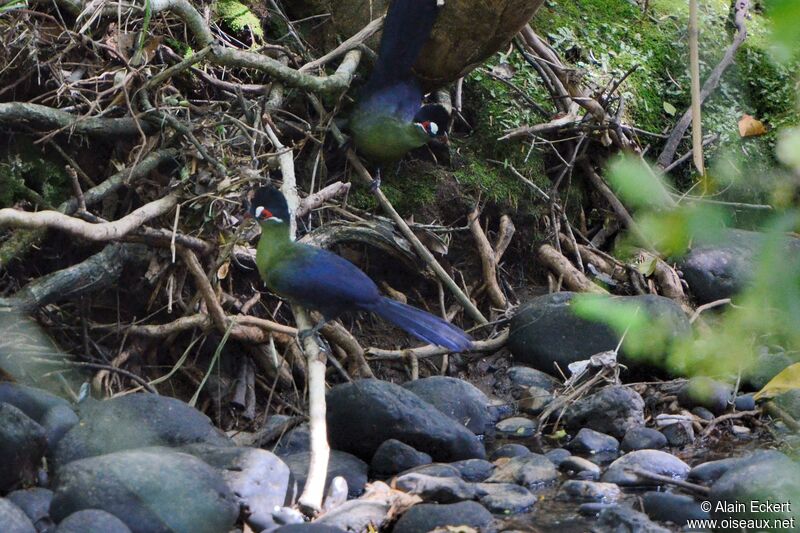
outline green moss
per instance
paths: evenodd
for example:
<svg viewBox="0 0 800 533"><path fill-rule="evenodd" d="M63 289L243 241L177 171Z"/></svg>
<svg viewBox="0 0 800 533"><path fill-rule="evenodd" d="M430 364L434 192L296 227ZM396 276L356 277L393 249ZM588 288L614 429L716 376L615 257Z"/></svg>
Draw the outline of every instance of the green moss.
<svg viewBox="0 0 800 533"><path fill-rule="evenodd" d="M57 205L63 201L69 196L71 188L70 180L65 171L63 163L59 160L53 160L49 158L28 138L19 137L5 150L0 152L0 207L6 207L22 199L36 202L40 196L48 206Z"/></svg>
<svg viewBox="0 0 800 533"><path fill-rule="evenodd" d="M475 70L466 79L464 95L466 109L473 111L467 116L473 129L470 136L453 142L463 163L454 173L456 180L470 193L501 205L532 212L541 200L505 165L511 165L519 172L544 189L548 188L541 152L517 141L498 141L508 130L527 124L534 124L542 120L541 115L513 89L489 76L484 70ZM548 106L547 97L535 74L517 53L510 56L499 54L485 67L489 69L500 64L507 64L506 70L514 74L509 81L534 100Z"/></svg>
<svg viewBox="0 0 800 533"><path fill-rule="evenodd" d="M264 32L259 19L246 5L236 0L219 0L215 5L215 11L225 24L233 31L238 32L248 29L254 35L260 39L264 39Z"/></svg>
<svg viewBox="0 0 800 533"><path fill-rule="evenodd" d="M583 73L588 86L603 87L636 65L640 65L620 89L626 97L628 122L655 134L671 129L679 116L690 104L690 81L688 75L688 6L686 0L650 0L647 14L630 0L561 0L548 2L537 14L532 23L539 34L546 37L559 53ZM769 40L769 26L762 12L754 11L747 21L748 38L738 52L735 63L726 73L719 88L703 107L703 133L720 135L718 154L725 155L738 151L748 155L742 160L751 175L774 166L772 135L744 140L739 137L737 125L739 119L746 113L768 123L772 129L799 122L795 109L794 80L798 73L798 62L779 65L772 61ZM732 40L734 32L730 0L708 0L700 3L701 76L704 80L722 57ZM654 144L650 154L658 154L660 140L645 136L642 142ZM683 186L692 181L687 166ZM675 109L674 117L665 110L665 104ZM680 148L679 154L689 149L688 144ZM768 9L773 0L767 0L764 4ZM714 159L714 148L707 153Z"/></svg>
<svg viewBox="0 0 800 533"><path fill-rule="evenodd" d="M417 212L425 206L429 206L435 202L438 183L442 173L423 163L419 164L403 162L397 174L384 172L381 189L387 198L401 215ZM353 189L349 195L349 203L360 209L371 210L377 208L377 202L374 197L366 187L358 186Z"/></svg>

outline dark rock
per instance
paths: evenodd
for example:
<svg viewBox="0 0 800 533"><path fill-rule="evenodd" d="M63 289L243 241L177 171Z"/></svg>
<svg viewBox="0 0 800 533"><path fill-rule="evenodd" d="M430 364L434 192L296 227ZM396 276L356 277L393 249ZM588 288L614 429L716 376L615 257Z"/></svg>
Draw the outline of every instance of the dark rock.
<svg viewBox="0 0 800 533"><path fill-rule="evenodd" d="M481 459L469 459L451 463L449 464L460 471L460 477L464 480L470 482L479 482L483 481L491 475L495 468L495 465L488 461Z"/></svg>
<svg viewBox="0 0 800 533"><path fill-rule="evenodd" d="M230 530L239 515L239 505L220 473L196 457L161 447L155 447L111 453L74 461L60 468L55 481L55 493L50 510L53 520L58 522L75 512L85 509L102 509L118 517L135 533L216 533Z"/></svg>
<svg viewBox="0 0 800 533"><path fill-rule="evenodd" d="M759 354L748 368L744 370L742 378L744 383L748 384L753 389L760 390L772 379L783 370L796 362L794 358L783 352L770 353L769 352Z"/></svg>
<svg viewBox="0 0 800 533"><path fill-rule="evenodd" d="M472 458L485 458L485 449L477 436L410 391L389 382L375 379L365 379L357 382L343 384L332 388L327 395L327 417L329 441L333 448L351 453L366 460L371 459L378 447L386 440L393 438L406 443L418 450L430 454L436 461L450 461Z"/></svg>
<svg viewBox="0 0 800 533"><path fill-rule="evenodd" d="M62 398L42 389L4 381L0 383L0 402L7 403L15 406L31 418L39 422L49 410L55 407L71 407L69 402Z"/></svg>
<svg viewBox="0 0 800 533"><path fill-rule="evenodd" d="M229 439L215 427L207 416L178 399L152 394L141 393L122 396L103 401L94 401L82 403L80 412L81 423L72 428L59 442L55 452L54 460L56 467L60 468L72 461L118 451L155 446L177 447L190 444L203 443L218 446L232 445Z"/></svg>
<svg viewBox="0 0 800 533"><path fill-rule="evenodd" d="M0 492L5 492L21 483L30 484L36 479L36 474L46 449L46 438L44 429L36 422L15 406L5 403L0 403Z"/></svg>
<svg viewBox="0 0 800 533"><path fill-rule="evenodd" d="M236 496L241 507L248 510L248 522L253 525L271 524L273 508L293 504L295 484L290 469L279 457L272 453L258 448L236 447L218 447L201 444L182 446L181 450L201 459L221 472L228 486Z"/></svg>
<svg viewBox="0 0 800 533"><path fill-rule="evenodd" d="M508 483L477 483L475 487L479 502L492 513L508 515L521 513L526 511L534 505L537 499L529 490L519 485Z"/></svg>
<svg viewBox="0 0 800 533"><path fill-rule="evenodd" d="M671 447L682 447L690 444L694 442L695 436L692 423L686 421L682 421L665 426L661 430Z"/></svg>
<svg viewBox="0 0 800 533"><path fill-rule="evenodd" d="M620 504L612 503L590 502L581 504L578 509L578 513L583 516L597 517L603 510L616 507ZM628 531L627 529L622 531Z"/></svg>
<svg viewBox="0 0 800 533"><path fill-rule="evenodd" d="M491 530L493 522L492 514L481 505L475 502L467 501L448 505L426 504L419 504L412 507L400 517L394 528L392 533L427 533L437 528L447 526L466 526L477 529L482 532Z"/></svg>
<svg viewBox="0 0 800 533"><path fill-rule="evenodd" d="M308 423L304 423L286 432L276 443L272 445L275 454L279 456L284 456L299 453L310 453L310 431Z"/></svg>
<svg viewBox="0 0 800 533"><path fill-rule="evenodd" d="M463 380L446 376L433 376L407 382L403 386L453 419L477 435L481 435L491 429L494 419L490 409L490 400L483 392L473 385Z"/></svg>
<svg viewBox="0 0 800 533"><path fill-rule="evenodd" d="M40 421L40 423L45 430L47 443L50 449L54 449L63 436L73 427L79 423L79 417L70 407L58 405L47 411Z"/></svg>
<svg viewBox="0 0 800 533"><path fill-rule="evenodd" d="M534 368L521 366L512 366L507 371L507 375L511 382L512 386L521 389L526 389L530 387L536 387L552 392L562 384L559 380L547 373L541 371Z"/></svg>
<svg viewBox="0 0 800 533"><path fill-rule="evenodd" d="M73 426L78 422L78 418L68 401L41 389L8 382L0 382L0 402L8 403L16 407L43 427L45 431L48 447L53 448L61 437Z"/></svg>
<svg viewBox="0 0 800 533"><path fill-rule="evenodd" d="M553 393L539 387L531 386L525 389L521 392L517 402L518 408L525 413L536 415L540 414L554 398Z"/></svg>
<svg viewBox="0 0 800 533"><path fill-rule="evenodd" d="M492 399L488 408L492 420L492 424L496 423L499 419L507 418L514 415L515 411L513 404L497 399Z"/></svg>
<svg viewBox="0 0 800 533"><path fill-rule="evenodd" d="M423 465L413 468L401 473L400 475L408 473L415 473L438 477L460 477L461 475L459 470L450 464L440 463L432 463L427 465Z"/></svg>
<svg viewBox="0 0 800 533"><path fill-rule="evenodd" d="M772 399L777 406L786 412L795 419L800 419L800 389L791 389L775 395Z"/></svg>
<svg viewBox="0 0 800 533"><path fill-rule="evenodd" d="M18 507L6 499L0 497L0 523L3 533L37 533L33 524L26 514Z"/></svg>
<svg viewBox="0 0 800 533"><path fill-rule="evenodd" d="M532 453L526 456L514 457L503 464L497 467L494 472L486 481L492 483L515 483L530 488L537 487L555 480L558 478L558 472L554 464L543 455Z"/></svg>
<svg viewBox="0 0 800 533"><path fill-rule="evenodd" d="M346 479L340 476L339 476L332 479L323 499L322 509L323 513L329 511L345 503L348 499L348 488Z"/></svg>
<svg viewBox="0 0 800 533"><path fill-rule="evenodd" d="M744 394L737 396L734 402L734 406L737 411L745 411L754 410L756 407L756 403L755 399L754 394Z"/></svg>
<svg viewBox="0 0 800 533"><path fill-rule="evenodd" d="M600 474L600 467L596 464L584 458L575 456L570 456L561 461L558 467L560 471L576 474L586 474L582 477L585 479L598 479Z"/></svg>
<svg viewBox="0 0 800 533"><path fill-rule="evenodd" d="M78 422L78 418L67 401L44 390L8 382L0 382L0 403L6 403L15 407L37 423L43 428L48 447L52 448L69 429Z"/></svg>
<svg viewBox="0 0 800 533"><path fill-rule="evenodd" d="M430 455L418 451L412 447L395 439L390 439L383 442L378 448L372 458L370 465L370 473L374 475L386 477L408 470L415 467L431 463L432 459Z"/></svg>
<svg viewBox="0 0 800 533"><path fill-rule="evenodd" d="M728 458L719 460L711 461L697 465L691 469L688 475L688 479L697 482L707 485L714 482L729 470L746 462L746 458L738 457L734 458Z"/></svg>
<svg viewBox="0 0 800 533"><path fill-rule="evenodd" d="M570 405L565 412L564 419L567 427L571 429L580 429L585 427L620 438L632 427L644 425L644 401L638 393L629 388L621 386L608 386L593 394L577 401Z"/></svg>
<svg viewBox="0 0 800 533"><path fill-rule="evenodd" d="M608 483L580 480L568 480L562 484L560 488L559 499L563 499L581 501L592 501L608 503L616 501L620 497L621 493L619 486L613 483Z"/></svg>
<svg viewBox="0 0 800 533"><path fill-rule="evenodd" d="M506 437L523 438L528 438L535 434L537 427L536 421L522 417L512 417L498 422L495 427L498 433Z"/></svg>
<svg viewBox="0 0 800 533"><path fill-rule="evenodd" d="M696 407L691 410L691 413L700 418L707 421L713 420L715 417L715 415L705 407Z"/></svg>
<svg viewBox="0 0 800 533"><path fill-rule="evenodd" d="M465 482L459 478L447 477L437 477L414 473L408 473L397 477L393 484L401 491L420 496L425 501L443 503L451 503L473 499L477 496L473 485Z"/></svg>
<svg viewBox="0 0 800 533"><path fill-rule="evenodd" d="M305 521L305 517L299 510L292 507L276 507L272 513L271 520L266 521L266 527L260 530L263 533L273 533L275 530L284 526L295 524L300 525L304 525Z"/></svg>
<svg viewBox="0 0 800 533"><path fill-rule="evenodd" d="M572 454L568 450L561 448L556 448L551 450L550 450L544 454L547 458L557 466L559 466L565 459L570 458Z"/></svg>
<svg viewBox="0 0 800 533"><path fill-rule="evenodd" d="M616 505L605 508L600 511L595 525L592 530L593 533L622 532L649 533L670 533L669 530L656 524L650 520L646 514L639 512L628 506L624 505Z"/></svg>
<svg viewBox="0 0 800 533"><path fill-rule="evenodd" d="M49 509L53 495L53 492L47 489L39 487L35 487L30 489L18 490L10 493L5 497L22 510L28 517L35 526L37 530L44 530L54 526L52 521L49 516Z"/></svg>
<svg viewBox="0 0 800 533"><path fill-rule="evenodd" d="M628 470L635 469L683 480L687 477L690 467L680 459L668 453L658 450L645 449L631 452L619 458L611 464L601 478L603 482L615 483L621 486L643 486L658 485L659 483L651 480L642 478Z"/></svg>
<svg viewBox="0 0 800 533"><path fill-rule="evenodd" d="M499 447L492 453L490 459L494 461L499 458L506 457L514 457L527 455L532 453L526 446L515 443L510 443Z"/></svg>
<svg viewBox="0 0 800 533"><path fill-rule="evenodd" d="M131 533L131 529L127 525L114 515L102 510L94 509L85 509L74 513L63 520L58 526L55 533Z"/></svg>
<svg viewBox="0 0 800 533"><path fill-rule="evenodd" d="M574 362L587 359L597 353L616 349L620 337L608 326L602 323L586 320L575 315L571 305L576 293L560 292L534 298L519 308L512 319L508 346L516 360L553 375L558 375L558 368L564 369ZM667 327L669 340L689 336L691 329L687 316L673 300L655 295L613 297L616 301L640 304L642 309L654 321ZM671 343L667 342L657 348L665 354ZM652 353L653 358L661 354Z"/></svg>
<svg viewBox="0 0 800 533"><path fill-rule="evenodd" d="M710 518L709 513L701 509L699 502L689 496L664 492L655 492L651 491L644 494L642 500L644 511L651 519L663 522L671 522L678 526L684 527L688 520L706 520Z"/></svg>
<svg viewBox="0 0 800 533"><path fill-rule="evenodd" d="M354 498L362 494L368 478L368 465L357 457L345 452L337 450L331 450L328 464L325 490L327 491L332 479L337 476L343 476L347 482L349 497ZM283 461L287 464L297 482L298 487L303 487L307 478L310 457L310 453L302 452L282 457Z"/></svg>
<svg viewBox="0 0 800 533"><path fill-rule="evenodd" d="M707 377L700 376L692 378L682 387L678 393L678 400L681 405L689 409L696 407L704 407L718 415L723 413L728 409L729 403L732 397L733 389L730 385L716 381Z"/></svg>
<svg viewBox="0 0 800 533"><path fill-rule="evenodd" d="M663 433L654 429L641 426L636 426L631 428L626 432L621 445L621 449L626 452L631 451L645 449L661 449L667 446L667 439Z"/></svg>
<svg viewBox="0 0 800 533"><path fill-rule="evenodd" d="M582 428L572 440L565 446L574 453L595 454L602 452L616 452L619 448L619 441L613 437L588 428Z"/></svg>
<svg viewBox="0 0 800 533"><path fill-rule="evenodd" d="M300 524L293 524L282 526L272 532L273 533L341 533L346 530L327 525L314 523L302 523Z"/></svg>
<svg viewBox="0 0 800 533"><path fill-rule="evenodd" d="M753 278L758 262L758 256L765 242L765 237L763 233L728 228L716 242L696 240L692 250L681 259L678 265L697 302L701 304L732 297L741 291ZM783 248L788 260L800 256L800 240L794 238L786 237L783 242Z"/></svg>
<svg viewBox="0 0 800 533"><path fill-rule="evenodd" d="M370 526L374 529L381 530L384 523L388 521L391 505L386 501L375 501L359 499L348 501L330 511L326 512L322 517L316 520L314 524L334 527L339 530L357 532L370 531Z"/></svg>
<svg viewBox="0 0 800 533"><path fill-rule="evenodd" d="M765 453L761 452L753 455L727 471L712 485L708 500L712 502L712 519L767 519L772 521L774 529L766 529L770 531L779 531L788 529L776 527L775 520L787 521L794 525L800 523L800 510L794 503L796 497L800 492L800 466L782 453L778 452ZM734 502L750 502L755 500L761 504L768 502L779 504L775 507L751 510L751 504L744 505L744 510L730 505ZM717 507L721 502L723 507Z"/></svg>

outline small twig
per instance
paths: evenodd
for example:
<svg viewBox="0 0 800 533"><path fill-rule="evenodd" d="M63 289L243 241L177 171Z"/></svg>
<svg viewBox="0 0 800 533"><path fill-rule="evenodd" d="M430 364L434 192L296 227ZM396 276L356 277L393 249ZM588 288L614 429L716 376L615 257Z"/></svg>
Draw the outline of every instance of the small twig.
<svg viewBox="0 0 800 533"><path fill-rule="evenodd" d="M346 53L356 48L376 33L382 28L385 16L383 16L371 21L361 30L334 49L321 57L302 66L297 70L300 72L306 72L320 67Z"/></svg>
<svg viewBox="0 0 800 533"><path fill-rule="evenodd" d="M742 411L724 414L710 421L708 425L700 436L700 438L704 438L708 436L719 423L728 420L760 415L763 412L759 409L756 410Z"/></svg>
<svg viewBox="0 0 800 533"><path fill-rule="evenodd" d="M781 419L791 431L796 432L800 431L800 422L799 422L787 412L781 408L772 401L767 401L764 405L768 413L772 416Z"/></svg>
<svg viewBox="0 0 800 533"><path fill-rule="evenodd" d="M693 493L703 496L708 496L710 493L710 488L689 482L637 468L627 468L626 471L643 478L683 488Z"/></svg>
<svg viewBox="0 0 800 533"><path fill-rule="evenodd" d="M385 350L373 347L367 348L366 352L369 360L403 360L412 356L420 359L444 355L451 352L448 349L433 345L426 345L418 348L399 350ZM470 348L470 352L479 353L493 352L502 348L508 340L509 333L507 329L501 332L497 337L491 339L474 341Z"/></svg>
<svg viewBox="0 0 800 533"><path fill-rule="evenodd" d="M701 305L695 310L690 319L690 323L694 323L704 311L721 306L729 304L733 301L729 298L724 298L726 299L721 299Z"/></svg>
<svg viewBox="0 0 800 533"><path fill-rule="evenodd" d="M66 173L70 176L72 182L73 188L78 205L78 213L83 213L87 212L85 199L80 184L77 173L69 164L65 168Z"/></svg>

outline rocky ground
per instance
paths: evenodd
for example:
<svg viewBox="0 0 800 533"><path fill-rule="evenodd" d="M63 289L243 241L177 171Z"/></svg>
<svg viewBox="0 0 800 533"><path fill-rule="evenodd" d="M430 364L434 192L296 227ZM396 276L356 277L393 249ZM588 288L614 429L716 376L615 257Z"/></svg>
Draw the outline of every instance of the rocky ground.
<svg viewBox="0 0 800 533"><path fill-rule="evenodd" d="M374 378L331 386L327 394L327 426L332 448L323 513L309 524L293 506L305 480L309 462L309 430L302 417L271 415L258 432L222 432L202 413L178 399L140 392L101 401L86 398L75 405L46 391L9 382L0 383L0 515L4 533L56 532L61 533L281 531L373 531L377 529L413 533L456 527L460 531L679 531L692 519L773 517L793 521L798 513L789 507L771 515L718 509L718 502L785 499L799 490L800 467L777 447L789 450L796 437L784 423L764 417L751 394L739 392L730 384L705 378L645 381L629 379L636 371L646 372L633 358L629 369L602 355L612 353L620 339L608 328L565 314L572 293L559 293L531 299L513 318L509 350L453 367L453 376L431 376L398 384ZM674 338L691 334L688 317L670 300L648 297L644 307L655 317L669 317ZM759 370L744 377L740 390L757 388L781 367L779 354L765 354ZM543 369L564 368L591 355L586 370L564 383ZM783 394L780 405L797 418L797 390ZM708 290L725 290L711 275ZM481 375L476 387L464 377Z"/></svg>

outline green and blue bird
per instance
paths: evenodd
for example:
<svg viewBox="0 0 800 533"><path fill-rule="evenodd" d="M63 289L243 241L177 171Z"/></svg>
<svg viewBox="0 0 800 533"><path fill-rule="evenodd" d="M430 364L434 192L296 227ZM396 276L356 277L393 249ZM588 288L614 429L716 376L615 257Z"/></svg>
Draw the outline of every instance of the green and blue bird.
<svg viewBox="0 0 800 533"><path fill-rule="evenodd" d="M357 152L376 166L376 180L379 185L381 166L399 160L410 151L425 145L433 138L445 136L449 117L444 107L438 104L423 105L424 94L421 83L412 69L429 37L438 13L437 0L394 0L389 7L385 20L377 61L369 79L362 90L349 121L349 128Z"/></svg>
<svg viewBox="0 0 800 533"><path fill-rule="evenodd" d="M259 274L272 292L292 302L321 313L324 319L306 334L316 333L325 323L347 312L364 311L373 313L399 327L420 340L446 348L453 352L462 352L471 349L472 339L465 332L440 318L426 312L381 295L375 283L352 263L329 251L294 241L290 236L289 211L284 194L269 185L257 190L250 204L250 214L260 223L261 235L257 248L256 263Z"/></svg>

